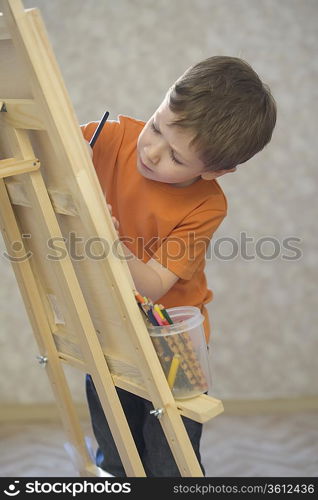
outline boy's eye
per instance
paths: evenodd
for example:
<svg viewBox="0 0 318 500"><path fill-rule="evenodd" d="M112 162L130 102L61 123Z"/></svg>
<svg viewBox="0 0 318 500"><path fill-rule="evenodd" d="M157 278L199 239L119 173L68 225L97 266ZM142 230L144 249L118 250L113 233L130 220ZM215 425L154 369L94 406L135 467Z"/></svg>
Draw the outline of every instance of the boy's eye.
<svg viewBox="0 0 318 500"><path fill-rule="evenodd" d="M174 154L172 150L170 150L170 156L173 162L177 164L182 164L182 162L181 162L175 158ZM158 134L160 134L160 132L155 126L154 120L152 121L151 122L151 127L154 132Z"/></svg>
<svg viewBox="0 0 318 500"><path fill-rule="evenodd" d="M181 162L175 158L175 157L172 151L170 151L170 156L173 162L177 164L182 164L182 162Z"/></svg>
<svg viewBox="0 0 318 500"><path fill-rule="evenodd" d="M156 133L159 133L159 131L155 126L154 121L151 122L151 126L152 130Z"/></svg>

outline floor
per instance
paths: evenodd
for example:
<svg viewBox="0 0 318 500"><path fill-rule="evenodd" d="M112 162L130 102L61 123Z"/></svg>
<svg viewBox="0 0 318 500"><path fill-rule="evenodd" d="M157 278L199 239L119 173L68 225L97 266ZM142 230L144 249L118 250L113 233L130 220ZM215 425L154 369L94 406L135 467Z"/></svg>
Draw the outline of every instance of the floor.
<svg viewBox="0 0 318 500"><path fill-rule="evenodd" d="M202 442L202 457L207 477L318 477L318 412L310 412L284 415L266 416L231 416L221 415L205 424ZM0 477L73 477L77 475L74 465L64 446L64 432L58 423L42 423L3 423L0 429ZM90 437L90 427L86 424L88 439L93 443Z"/></svg>

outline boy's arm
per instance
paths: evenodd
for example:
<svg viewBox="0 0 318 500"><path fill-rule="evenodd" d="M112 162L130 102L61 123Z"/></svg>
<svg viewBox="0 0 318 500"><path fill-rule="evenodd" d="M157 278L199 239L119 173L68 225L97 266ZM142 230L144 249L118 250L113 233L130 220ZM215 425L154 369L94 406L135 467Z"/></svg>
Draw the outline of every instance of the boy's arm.
<svg viewBox="0 0 318 500"><path fill-rule="evenodd" d="M139 259L123 244L122 245L123 251L125 256L134 282L137 290L140 294L149 298L154 302L167 293L172 286L178 281L179 277L152 258L146 263Z"/></svg>
<svg viewBox="0 0 318 500"><path fill-rule="evenodd" d="M180 276L178 276L155 260L151 259L146 263L136 257L122 241L121 246L124 255L120 254L120 257L125 257L136 288L140 294L149 298L154 302L167 293L172 286L176 283ZM112 206L107 204L109 210L116 230L119 237L119 222L112 214Z"/></svg>
<svg viewBox="0 0 318 500"><path fill-rule="evenodd" d="M149 261L146 263L139 259L122 243L123 252L125 257L137 289L141 294L148 297L153 301L155 301L167 293L174 284L180 279L190 279L197 268L198 264L204 259L213 234L224 218L226 214L226 210L205 210L201 214L197 213L190 217L174 231L174 238L167 238ZM169 255L177 255L180 250L180 246L183 241L185 250L183 257L178 260L169 258ZM116 229L118 229L119 225L118 221L113 217ZM189 238L190 234L195 234L195 238ZM172 247L175 243L176 247Z"/></svg>
<svg viewBox="0 0 318 500"><path fill-rule="evenodd" d="M123 243L122 247L137 290L140 293L155 302L159 298L167 293L170 288L175 284L179 277L152 258L146 263L137 258ZM93 151L89 143L89 141L85 140L91 159L93 156ZM118 221L113 217L113 222L117 230L118 228ZM111 213L111 207L109 204L108 206Z"/></svg>

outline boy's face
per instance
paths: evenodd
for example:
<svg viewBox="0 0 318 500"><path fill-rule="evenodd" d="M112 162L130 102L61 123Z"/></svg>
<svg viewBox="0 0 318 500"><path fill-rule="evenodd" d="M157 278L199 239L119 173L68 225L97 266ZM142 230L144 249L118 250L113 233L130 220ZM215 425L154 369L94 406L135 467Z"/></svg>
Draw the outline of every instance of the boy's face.
<svg viewBox="0 0 318 500"><path fill-rule="evenodd" d="M212 180L226 173L235 171L237 169L223 170L215 172L205 170L204 165L195 149L189 145L194 135L190 131L174 126L168 125L176 119L175 115L170 109L166 98L146 124L139 136L137 144L137 169L144 177L155 181L172 184L176 187L185 187L197 181L201 177L207 180Z"/></svg>

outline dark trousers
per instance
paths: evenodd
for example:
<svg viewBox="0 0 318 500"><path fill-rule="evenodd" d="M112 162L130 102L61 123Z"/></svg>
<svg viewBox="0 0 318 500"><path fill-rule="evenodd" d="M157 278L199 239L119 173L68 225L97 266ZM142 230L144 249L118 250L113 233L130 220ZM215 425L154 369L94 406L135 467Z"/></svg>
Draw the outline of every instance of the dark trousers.
<svg viewBox="0 0 318 500"><path fill-rule="evenodd" d="M179 477L180 473L172 454L164 433L158 419L149 413L153 408L152 403L127 391L117 388L117 392L133 437L147 476L154 477ZM93 430L98 446L96 454L96 465L112 475L120 477L126 476L124 469L95 388L91 376L86 375L86 392ZM182 417L186 429L204 475L204 469L202 465L199 449L203 425L186 417Z"/></svg>

